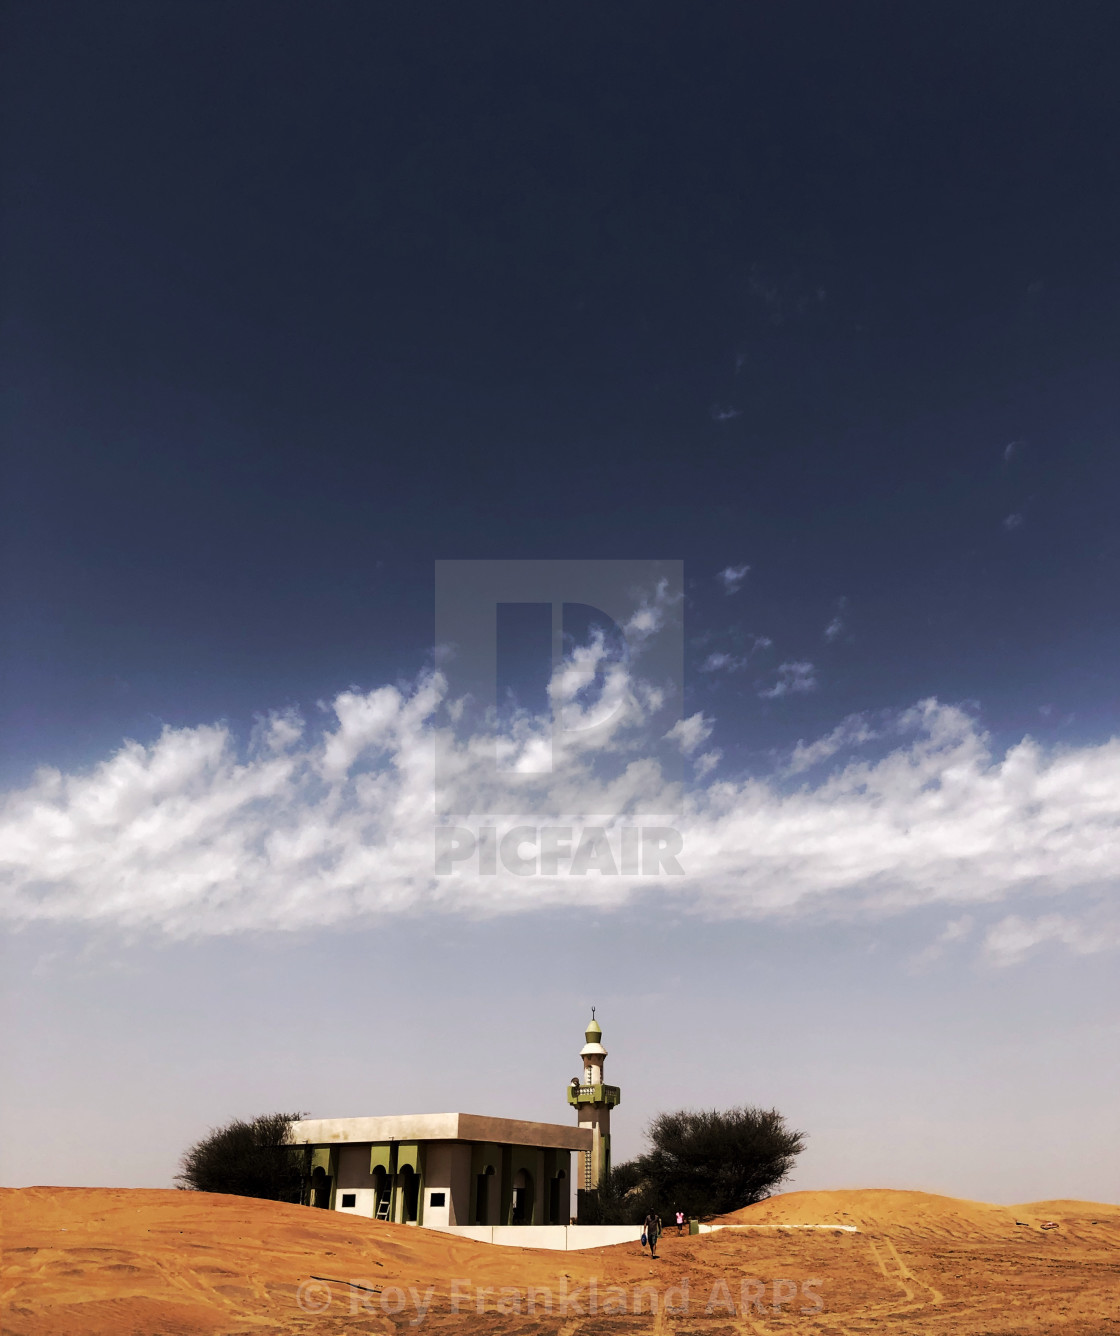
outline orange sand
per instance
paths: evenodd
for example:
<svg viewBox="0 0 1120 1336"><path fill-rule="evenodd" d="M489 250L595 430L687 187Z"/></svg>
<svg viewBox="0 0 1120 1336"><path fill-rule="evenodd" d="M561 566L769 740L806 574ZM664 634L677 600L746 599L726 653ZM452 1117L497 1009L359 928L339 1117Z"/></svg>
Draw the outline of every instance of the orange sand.
<svg viewBox="0 0 1120 1336"><path fill-rule="evenodd" d="M797 1332L812 1336L899 1332L900 1336L1020 1336L1027 1332L1091 1336L1120 1331L1120 1207L1061 1200L1008 1208L914 1192L875 1190L789 1193L722 1218L731 1228L691 1238L668 1231L655 1262L635 1243L573 1254L495 1247L416 1229L244 1198L168 1191L35 1188L1 1191L4 1300L0 1328L6 1336L163 1336L450 1331L600 1336L649 1330L704 1334ZM654 1285L662 1310L651 1318L648 1291L636 1316L635 1286ZM857 1233L779 1228L791 1224L855 1224ZM539 1288L528 1312L530 1286Z"/></svg>
<svg viewBox="0 0 1120 1336"><path fill-rule="evenodd" d="M1042 1202L1010 1207L913 1191L882 1189L861 1189L857 1190L796 1192L781 1195L721 1218L718 1223L763 1225L825 1223L854 1225L861 1230L903 1231L909 1234L926 1237L1007 1239L1017 1235L1025 1225L1037 1229L1046 1221L1064 1221L1070 1229L1085 1216L1120 1224L1120 1207L1076 1201Z"/></svg>

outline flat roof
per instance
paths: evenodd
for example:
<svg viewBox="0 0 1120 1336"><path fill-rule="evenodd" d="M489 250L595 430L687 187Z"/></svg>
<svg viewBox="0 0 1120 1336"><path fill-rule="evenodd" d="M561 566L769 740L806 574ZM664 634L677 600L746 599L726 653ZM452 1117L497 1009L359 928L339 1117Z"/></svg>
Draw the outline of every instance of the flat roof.
<svg viewBox="0 0 1120 1336"><path fill-rule="evenodd" d="M592 1148L592 1132L590 1128L453 1112L445 1113L346 1118L306 1119L292 1123L292 1132L295 1143L316 1145L398 1141L457 1141L498 1143L589 1152Z"/></svg>

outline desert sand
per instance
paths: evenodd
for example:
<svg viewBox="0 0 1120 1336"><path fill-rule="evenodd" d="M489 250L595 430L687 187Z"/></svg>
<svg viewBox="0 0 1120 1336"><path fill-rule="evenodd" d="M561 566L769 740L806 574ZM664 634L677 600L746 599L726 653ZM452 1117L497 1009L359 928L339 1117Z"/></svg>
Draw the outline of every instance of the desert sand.
<svg viewBox="0 0 1120 1336"><path fill-rule="evenodd" d="M875 1190L788 1193L722 1218L722 1230L688 1238L669 1230L655 1262L635 1243L571 1254L490 1246L428 1231L239 1197L157 1190L32 1188L1 1191L4 1336L164 1336L445 1331L514 1332L596 1336L651 1330L667 1333L800 1332L807 1336L846 1336L851 1333L958 1336L1035 1333L1094 1336L1120 1331L1120 1207L1068 1200L1005 1207L914 1192ZM804 1225L853 1225L851 1230L807 1229Z"/></svg>

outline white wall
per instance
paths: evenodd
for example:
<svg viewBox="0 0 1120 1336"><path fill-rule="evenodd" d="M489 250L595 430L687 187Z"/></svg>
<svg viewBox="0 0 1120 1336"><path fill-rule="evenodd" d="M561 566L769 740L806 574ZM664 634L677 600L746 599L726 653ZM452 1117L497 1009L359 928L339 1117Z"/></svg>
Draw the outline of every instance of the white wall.
<svg viewBox="0 0 1120 1336"><path fill-rule="evenodd" d="M363 1216L373 1219L375 1208L374 1200L375 1196L373 1188L345 1188L340 1186L336 1191L335 1202L335 1210ZM355 1205L351 1207L343 1206L344 1193L347 1197L352 1194L355 1198Z"/></svg>
<svg viewBox="0 0 1120 1336"><path fill-rule="evenodd" d="M640 1244L642 1225L600 1226L480 1226L428 1226L442 1232L496 1245L567 1251L578 1250L624 1243Z"/></svg>

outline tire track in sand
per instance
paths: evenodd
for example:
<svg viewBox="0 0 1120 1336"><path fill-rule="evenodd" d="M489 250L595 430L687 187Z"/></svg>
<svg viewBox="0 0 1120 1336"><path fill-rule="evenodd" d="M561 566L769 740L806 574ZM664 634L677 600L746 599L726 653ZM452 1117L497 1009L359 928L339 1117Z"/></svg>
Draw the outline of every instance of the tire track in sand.
<svg viewBox="0 0 1120 1336"><path fill-rule="evenodd" d="M942 1304L944 1295L933 1286L916 1276L901 1258L892 1240L884 1234L877 1243L874 1239L867 1239L874 1260L884 1278L901 1289L907 1302L919 1307ZM874 1305L878 1309L884 1305Z"/></svg>

